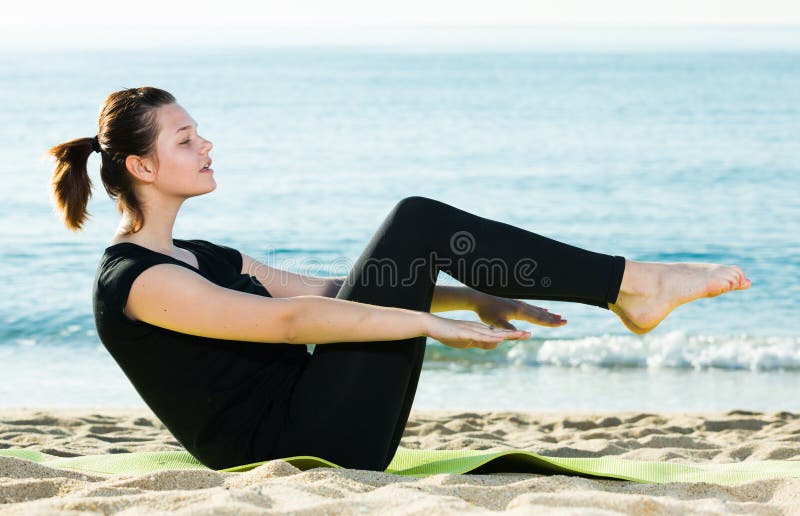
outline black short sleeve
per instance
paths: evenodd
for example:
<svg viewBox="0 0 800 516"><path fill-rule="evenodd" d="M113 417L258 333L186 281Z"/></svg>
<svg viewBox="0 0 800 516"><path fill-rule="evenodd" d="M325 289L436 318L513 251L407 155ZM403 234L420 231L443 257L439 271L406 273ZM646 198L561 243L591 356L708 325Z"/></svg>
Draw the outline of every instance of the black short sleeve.
<svg viewBox="0 0 800 516"><path fill-rule="evenodd" d="M236 270L240 272L242 268L243 260L241 252L231 247L223 245L217 244L211 244L216 246L227 258L234 266Z"/></svg>
<svg viewBox="0 0 800 516"><path fill-rule="evenodd" d="M200 240L196 239L186 241L193 243L209 250L213 255L221 257L235 268L235 271L238 275L242 269L243 259L241 253L234 248L224 245L218 244L205 240Z"/></svg>
<svg viewBox="0 0 800 516"><path fill-rule="evenodd" d="M155 253L146 254L137 252L134 256L118 256L110 259L109 266L98 271L98 276L95 286L96 291L94 297L96 305L100 303L99 310L112 311L113 319L133 322L124 315L124 310L133 282L143 271L155 265L165 263L171 263L168 258L162 257Z"/></svg>

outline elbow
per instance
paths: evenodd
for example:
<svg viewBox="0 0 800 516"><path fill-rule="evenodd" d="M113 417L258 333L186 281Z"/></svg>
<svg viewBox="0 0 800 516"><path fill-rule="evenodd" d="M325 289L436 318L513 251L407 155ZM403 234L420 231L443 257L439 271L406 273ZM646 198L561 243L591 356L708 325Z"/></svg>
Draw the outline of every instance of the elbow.
<svg viewBox="0 0 800 516"><path fill-rule="evenodd" d="M284 334L283 343L295 345L301 343L298 334L294 331L293 331L288 328Z"/></svg>
<svg viewBox="0 0 800 516"><path fill-rule="evenodd" d="M300 344L302 339L299 330L302 323L303 300L296 298L286 298L286 305L281 322L283 331L283 342L290 344Z"/></svg>
<svg viewBox="0 0 800 516"><path fill-rule="evenodd" d="M283 313L282 321L284 340L283 342L291 344L309 344L310 324L314 324L315 317L309 317L308 314L316 314L316 311L325 307L319 303L329 302L324 297L311 295L304 295L288 298L284 298L285 305Z"/></svg>

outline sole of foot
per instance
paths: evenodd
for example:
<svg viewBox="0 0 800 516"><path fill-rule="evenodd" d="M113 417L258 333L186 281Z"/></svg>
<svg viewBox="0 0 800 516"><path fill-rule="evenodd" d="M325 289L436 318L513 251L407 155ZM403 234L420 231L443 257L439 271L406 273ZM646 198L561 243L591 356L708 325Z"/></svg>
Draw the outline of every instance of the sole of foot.
<svg viewBox="0 0 800 516"><path fill-rule="evenodd" d="M629 268L634 277L622 280L626 287L620 290L616 302L607 306L615 313L629 330L640 335L650 332L677 307L697 299L713 297L736 290L747 290L752 282L745 275L740 267L709 263L694 263L682 262L674 263L640 262L626 261L626 274Z"/></svg>

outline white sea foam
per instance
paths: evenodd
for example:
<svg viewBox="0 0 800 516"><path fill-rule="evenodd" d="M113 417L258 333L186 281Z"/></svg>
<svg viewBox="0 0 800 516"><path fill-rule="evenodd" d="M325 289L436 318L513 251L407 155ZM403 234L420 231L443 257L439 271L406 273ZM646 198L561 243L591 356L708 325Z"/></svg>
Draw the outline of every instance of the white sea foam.
<svg viewBox="0 0 800 516"><path fill-rule="evenodd" d="M549 365L567 367L628 367L652 369L668 368L687 369L703 369L710 368L760 371L781 369L794 370L800 369L800 337L718 336L687 335L681 331L674 331L662 335L628 336L606 335L572 339L557 339L519 343L510 347L504 356L512 366L536 366ZM495 357L494 363L503 362Z"/></svg>

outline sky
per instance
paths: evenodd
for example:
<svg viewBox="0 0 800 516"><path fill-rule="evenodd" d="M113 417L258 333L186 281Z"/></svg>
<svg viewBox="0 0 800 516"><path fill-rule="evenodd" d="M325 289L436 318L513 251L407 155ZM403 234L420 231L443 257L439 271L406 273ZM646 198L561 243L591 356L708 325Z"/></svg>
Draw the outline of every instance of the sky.
<svg viewBox="0 0 800 516"><path fill-rule="evenodd" d="M576 35L591 44L617 38L614 28L639 28L639 33L628 31L620 37L653 42L669 40L673 44L679 44L687 38L699 38L726 45L731 37L741 41L741 36L721 36L721 29L761 29L744 38L757 46L800 47L800 0L393 0L265 0L261 1L227 0L211 3L183 0L136 0L132 2L111 2L107 0L28 0L7 5L0 20L0 49L86 47L126 48L159 47L171 42L193 47L208 45L410 43L475 42L575 40ZM674 28L689 29L689 34L674 35ZM711 29L700 35L690 33L699 27Z"/></svg>
<svg viewBox="0 0 800 516"><path fill-rule="evenodd" d="M374 24L383 25L538 25L542 24L627 25L800 25L800 3L796 0L433 0L268 0L259 1L228 0L211 3L183 0L137 0L133 2L110 2L106 0L30 0L6 5L0 24L82 23L126 23L155 25L218 24L315 25L337 26Z"/></svg>

